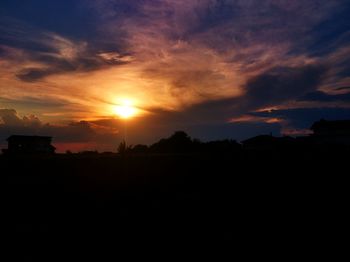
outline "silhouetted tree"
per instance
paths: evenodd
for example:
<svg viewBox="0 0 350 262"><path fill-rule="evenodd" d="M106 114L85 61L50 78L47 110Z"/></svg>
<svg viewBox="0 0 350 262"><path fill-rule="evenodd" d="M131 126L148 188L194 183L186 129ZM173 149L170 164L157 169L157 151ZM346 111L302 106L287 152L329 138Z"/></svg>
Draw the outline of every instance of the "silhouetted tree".
<svg viewBox="0 0 350 262"><path fill-rule="evenodd" d="M124 140L122 141L121 141L118 147L117 152L120 154L125 154L127 150L127 148L126 141Z"/></svg>
<svg viewBox="0 0 350 262"><path fill-rule="evenodd" d="M164 139L162 139L158 142L152 145L151 146L151 151L161 153L180 153L191 152L192 150L193 141L192 141L191 137L187 135L184 131L178 131L168 138Z"/></svg>
<svg viewBox="0 0 350 262"><path fill-rule="evenodd" d="M143 145L135 145L134 147L130 148L130 152L133 153L139 154L142 153L147 153L149 148L147 147L149 146Z"/></svg>

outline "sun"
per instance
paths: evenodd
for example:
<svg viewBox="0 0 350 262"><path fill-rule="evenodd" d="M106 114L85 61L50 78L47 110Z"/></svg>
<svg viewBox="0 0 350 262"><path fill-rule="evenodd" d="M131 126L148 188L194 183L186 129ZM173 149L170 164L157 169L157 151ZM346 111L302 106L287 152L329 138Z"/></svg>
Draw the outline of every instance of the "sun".
<svg viewBox="0 0 350 262"><path fill-rule="evenodd" d="M131 118L137 114L137 109L130 100L122 100L121 103L115 106L114 105L114 110L115 114L119 116L120 118L127 119Z"/></svg>

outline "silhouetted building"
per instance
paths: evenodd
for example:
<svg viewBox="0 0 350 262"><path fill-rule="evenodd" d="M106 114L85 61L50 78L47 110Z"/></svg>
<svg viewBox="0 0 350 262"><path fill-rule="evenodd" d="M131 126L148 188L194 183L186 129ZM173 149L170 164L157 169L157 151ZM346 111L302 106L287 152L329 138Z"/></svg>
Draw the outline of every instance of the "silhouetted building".
<svg viewBox="0 0 350 262"><path fill-rule="evenodd" d="M350 145L350 120L345 120L329 121L322 119L314 123L310 128L313 132L312 137L315 143L329 144L346 145Z"/></svg>
<svg viewBox="0 0 350 262"><path fill-rule="evenodd" d="M5 152L3 153L16 154L49 154L54 153L56 148L52 145L51 144L52 139L51 137L43 136L28 136L12 135L14 136L10 136L7 140L8 144L8 149L2 150Z"/></svg>

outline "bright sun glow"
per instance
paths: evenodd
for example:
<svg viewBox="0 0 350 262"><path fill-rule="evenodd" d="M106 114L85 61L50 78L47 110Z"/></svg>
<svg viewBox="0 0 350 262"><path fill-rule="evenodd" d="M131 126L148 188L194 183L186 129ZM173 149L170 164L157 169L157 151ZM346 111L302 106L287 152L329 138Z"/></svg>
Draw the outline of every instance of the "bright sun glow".
<svg viewBox="0 0 350 262"><path fill-rule="evenodd" d="M130 118L136 115L137 111L137 108L133 106L133 103L129 100L123 100L120 104L115 106L114 108L114 112L120 117L126 119Z"/></svg>

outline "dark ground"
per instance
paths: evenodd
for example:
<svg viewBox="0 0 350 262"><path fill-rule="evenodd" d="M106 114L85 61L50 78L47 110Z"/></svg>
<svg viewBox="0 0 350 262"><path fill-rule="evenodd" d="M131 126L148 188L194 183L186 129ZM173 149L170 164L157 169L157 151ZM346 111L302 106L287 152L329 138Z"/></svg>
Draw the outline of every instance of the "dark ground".
<svg viewBox="0 0 350 262"><path fill-rule="evenodd" d="M348 210L348 173L349 149L315 149L296 152L270 151L254 151L226 154L201 154L105 156L101 155L11 156L0 156L3 228L6 241L12 249L12 261L63 261L76 256L76 262L97 256L97 261L110 261L101 257L117 256L123 247L132 247L137 254L139 246L154 246L147 251L158 253L160 244L180 250L180 246L201 246L204 253L207 246L219 243L233 252L244 252L248 256L252 253L262 254L271 250L280 251L289 257L298 251L311 250L314 245L321 247L326 243L336 241L335 233L342 233Z"/></svg>

